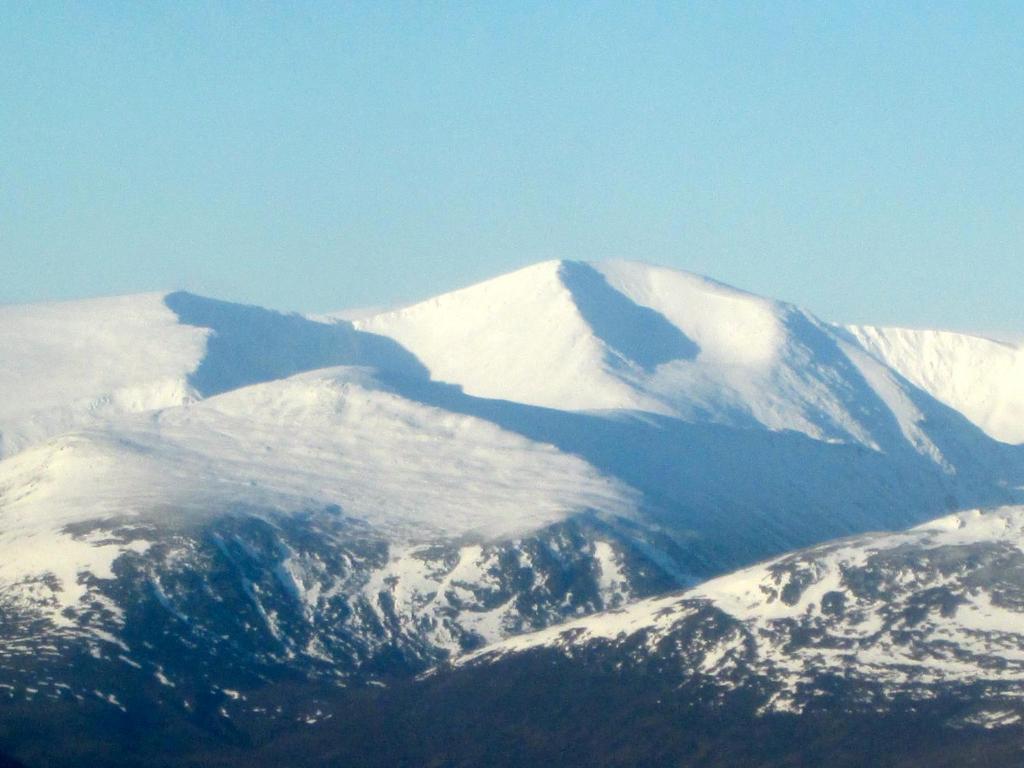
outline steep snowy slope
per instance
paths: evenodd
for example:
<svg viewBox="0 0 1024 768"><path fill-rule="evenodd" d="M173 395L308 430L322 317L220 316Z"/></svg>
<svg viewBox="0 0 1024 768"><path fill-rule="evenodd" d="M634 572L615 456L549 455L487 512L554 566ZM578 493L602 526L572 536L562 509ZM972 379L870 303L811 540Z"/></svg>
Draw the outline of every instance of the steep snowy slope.
<svg viewBox="0 0 1024 768"><path fill-rule="evenodd" d="M355 321L356 328L389 336L417 355L437 380L460 384L467 393L486 397L498 397L522 403L567 409L637 407L648 404L604 369L604 348L579 313L572 296L560 279L561 262L547 262L394 312Z"/></svg>
<svg viewBox="0 0 1024 768"><path fill-rule="evenodd" d="M554 650L600 669L612 664L636 669L649 664L687 685L710 687L723 697L739 691L758 696L765 710L800 710L839 698L848 707L883 707L902 697L919 700L964 696L976 706L975 721L995 725L1018 723L1024 715L1020 684L1024 679L1024 507L1010 507L985 512L974 510L942 518L901 533L860 536L797 552L705 583L687 592L638 602L621 609L495 644L461 660L460 664L492 663L504 657Z"/></svg>
<svg viewBox="0 0 1024 768"><path fill-rule="evenodd" d="M848 330L862 347L912 383L968 418L996 439L1010 443L1024 443L1024 348L979 337L948 332L867 326L849 326Z"/></svg>

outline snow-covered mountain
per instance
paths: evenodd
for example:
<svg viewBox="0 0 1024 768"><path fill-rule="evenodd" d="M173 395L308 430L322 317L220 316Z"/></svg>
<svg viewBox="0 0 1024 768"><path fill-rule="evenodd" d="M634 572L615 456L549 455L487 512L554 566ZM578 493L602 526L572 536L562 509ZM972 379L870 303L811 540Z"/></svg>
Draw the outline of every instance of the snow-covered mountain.
<svg viewBox="0 0 1024 768"><path fill-rule="evenodd" d="M700 423L797 431L816 439L890 448L902 437L926 452L937 449L920 425L925 418L912 387L917 387L968 418L991 436L1011 443L1023 443L1024 353L1018 348L960 334L873 328L837 328L792 305L761 298L692 274L636 263L547 262L412 306L356 321L356 327L392 338L416 355L435 379L459 385L468 394L566 410L638 410Z"/></svg>
<svg viewBox="0 0 1024 768"><path fill-rule="evenodd" d="M982 512L977 510L950 515L900 533L862 535L797 552L706 582L686 592L636 602L629 606L495 644L457 662L462 666L481 666L519 657L553 652L594 668L650 670L674 680L696 700L725 702L740 697L756 700L761 711L801 712L838 703L849 710L876 711L939 699L961 699L968 707L961 721L993 728L1021 723L1024 711L1020 690L1024 667L1024 507L1010 507Z"/></svg>
<svg viewBox="0 0 1024 768"><path fill-rule="evenodd" d="M487 644L684 586L835 537L908 527L947 511L1024 503L1024 435L1019 430L1021 349L962 335L837 327L791 305L757 297L687 273L632 263L548 262L416 305L355 320L315 319L176 293L0 309L0 634L0 666L12 695L123 696L146 681L181 706L199 695L292 674L354 681L402 676Z"/></svg>

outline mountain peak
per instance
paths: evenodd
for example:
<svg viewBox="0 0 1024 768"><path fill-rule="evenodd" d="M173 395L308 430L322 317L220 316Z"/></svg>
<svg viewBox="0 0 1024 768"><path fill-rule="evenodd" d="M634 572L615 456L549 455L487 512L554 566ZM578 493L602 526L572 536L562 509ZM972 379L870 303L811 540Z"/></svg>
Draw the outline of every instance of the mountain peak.
<svg viewBox="0 0 1024 768"><path fill-rule="evenodd" d="M782 338L779 305L695 275L634 262L547 261L409 307L355 322L357 328L389 336L417 355L435 379L461 385L468 394L573 410L636 409L671 415L675 410L649 382L663 366L722 364L757 366L771 361Z"/></svg>

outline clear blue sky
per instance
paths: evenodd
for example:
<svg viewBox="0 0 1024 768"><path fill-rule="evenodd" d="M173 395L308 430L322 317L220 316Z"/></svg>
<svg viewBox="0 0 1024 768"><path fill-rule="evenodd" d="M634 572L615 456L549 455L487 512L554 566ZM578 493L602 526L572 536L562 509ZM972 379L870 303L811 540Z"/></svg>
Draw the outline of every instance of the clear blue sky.
<svg viewBox="0 0 1024 768"><path fill-rule="evenodd" d="M795 301L830 319L955 327L1024 337L1024 3L965 3L557 3L55 3L0 0L0 303L184 287L205 294L285 309L316 311L415 299L547 258L636 258L697 271L757 292Z"/></svg>

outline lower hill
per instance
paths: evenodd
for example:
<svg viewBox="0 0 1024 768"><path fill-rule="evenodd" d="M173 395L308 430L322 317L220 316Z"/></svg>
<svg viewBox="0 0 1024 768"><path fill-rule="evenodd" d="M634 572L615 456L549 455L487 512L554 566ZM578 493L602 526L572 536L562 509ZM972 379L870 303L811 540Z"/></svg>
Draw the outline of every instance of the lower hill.
<svg viewBox="0 0 1024 768"><path fill-rule="evenodd" d="M46 677L12 687L0 702L0 749L27 765L202 766L326 765L345 766L426 765L788 766L807 765L951 766L1017 764L1024 741L1024 703L1020 695L1024 659L1024 508L1011 507L951 515L901 533L863 535L792 553L679 593L653 598L484 647L417 678L399 676L372 682L314 679L279 669L231 687L201 688L125 663L118 690L76 691L67 680L46 687Z"/></svg>

